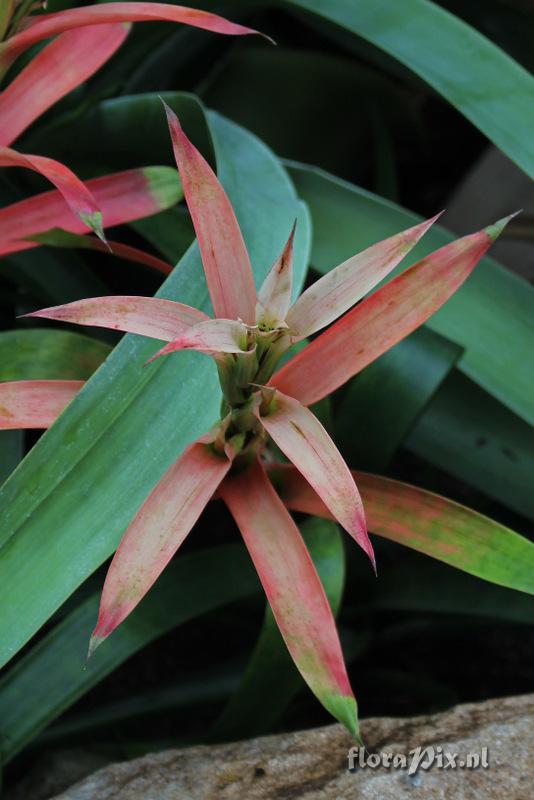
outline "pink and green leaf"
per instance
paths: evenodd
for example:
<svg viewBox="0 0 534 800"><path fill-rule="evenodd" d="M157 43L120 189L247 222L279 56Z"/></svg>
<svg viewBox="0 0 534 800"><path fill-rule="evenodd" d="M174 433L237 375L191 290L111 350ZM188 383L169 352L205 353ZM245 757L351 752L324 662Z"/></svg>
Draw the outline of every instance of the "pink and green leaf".
<svg viewBox="0 0 534 800"><path fill-rule="evenodd" d="M119 48L128 34L129 26L119 23L107 25L99 25L63 33L34 57L29 63L0 94L0 144L8 146L34 121L59 100L94 74Z"/></svg>
<svg viewBox="0 0 534 800"><path fill-rule="evenodd" d="M41 380L29 380L27 381L16 381L0 383L0 430L19 429L46 429L53 423L75 396L84 384L84 381L62 380L53 381Z"/></svg>
<svg viewBox="0 0 534 800"><path fill-rule="evenodd" d="M534 594L534 544L503 525L453 501L423 489L380 476L353 471L361 492L370 531L483 579L503 586ZM333 515L298 471L290 465L277 465L268 469L286 507L294 511L332 519Z"/></svg>
<svg viewBox="0 0 534 800"><path fill-rule="evenodd" d="M191 530L208 502L229 470L231 463L225 455L216 455L207 444L195 443L188 447L178 461L168 470L144 503L129 526L120 543L109 569L103 590L97 624L91 638L90 653L126 618L149 590Z"/></svg>
<svg viewBox="0 0 534 800"><path fill-rule="evenodd" d="M256 412L264 428L282 451L293 463L321 498L336 519L363 549L375 567L374 552L368 536L363 505L353 477L331 438L314 414L292 397L276 392L267 413L261 415L259 409Z"/></svg>
<svg viewBox="0 0 534 800"><path fill-rule="evenodd" d="M181 188L176 171L167 167L149 167L116 173L87 181L85 185L92 195L106 220L107 227L112 227L152 215L175 204L182 196ZM34 196L0 209L0 256L40 246L24 239L57 227L78 235L87 231L85 223L70 209L59 191L51 191Z"/></svg>
<svg viewBox="0 0 534 800"><path fill-rule="evenodd" d="M0 146L0 167L22 167L38 172L55 185L74 214L78 216L84 225L92 229L100 238L104 239L102 224L102 212L97 202L89 190L70 169L55 160L40 156L21 154L11 148ZM4 228L0 220L0 240L11 238L12 232Z"/></svg>
<svg viewBox="0 0 534 800"><path fill-rule="evenodd" d="M353 309L288 362L273 377L271 384L307 405L311 405L328 395L422 324L445 303L466 279L509 221L509 216L488 228L455 241L439 249L417 263L395 278Z"/></svg>
<svg viewBox="0 0 534 800"><path fill-rule="evenodd" d="M284 323L291 303L292 282L293 245L296 223L295 223L283 251L270 270L258 294L256 306L256 321L258 325L271 329L277 328Z"/></svg>
<svg viewBox="0 0 534 800"><path fill-rule="evenodd" d="M93 236L70 233L61 229L54 229L29 237L30 241L53 247L91 250L101 252L107 255L112 255L128 261L142 264L162 273L167 276L173 269L172 265L159 258L137 248L118 242L108 240L106 244Z"/></svg>
<svg viewBox="0 0 534 800"><path fill-rule="evenodd" d="M218 319L210 320L199 323L180 332L180 334L151 358L150 362L158 358L180 350L194 350L206 353L244 353L247 349L248 329L244 324L235 320Z"/></svg>
<svg viewBox="0 0 534 800"><path fill-rule="evenodd" d="M418 242L440 215L438 214L431 219L377 243L339 265L310 286L298 299L287 315L287 322L291 330L293 340L298 341L318 331L338 318L363 297L391 272Z"/></svg>
<svg viewBox="0 0 534 800"><path fill-rule="evenodd" d="M24 316L42 318L82 325L100 327L132 333L165 341L173 341L182 330L208 319L204 313L192 307L166 299L134 296L110 296L86 299L33 312Z"/></svg>
<svg viewBox="0 0 534 800"><path fill-rule="evenodd" d="M228 319L239 319L250 325L255 324L256 291L249 257L238 222L228 196L208 163L185 135L174 112L165 105L176 161L180 174L185 197L197 236L208 287L216 317Z"/></svg>
<svg viewBox="0 0 534 800"><path fill-rule="evenodd" d="M184 24L221 34L232 35L243 35L259 33L257 31L229 21L217 15L202 10L175 5L150 2L112 2L103 4L70 9L28 18L23 29L0 45L0 71L4 72L14 59L33 45L43 40L61 33L82 27L114 23L154 21L166 21Z"/></svg>
<svg viewBox="0 0 534 800"><path fill-rule="evenodd" d="M248 469L224 481L220 493L237 523L258 573L279 628L295 664L318 699L353 735L358 736L357 706L349 682L334 619L322 585L300 532L270 483L261 466L256 461Z"/></svg>

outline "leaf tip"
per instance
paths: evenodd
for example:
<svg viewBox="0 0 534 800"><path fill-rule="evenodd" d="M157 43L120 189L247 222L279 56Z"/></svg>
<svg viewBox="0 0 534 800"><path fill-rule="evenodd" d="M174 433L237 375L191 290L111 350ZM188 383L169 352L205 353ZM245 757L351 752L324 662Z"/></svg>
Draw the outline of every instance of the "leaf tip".
<svg viewBox="0 0 534 800"><path fill-rule="evenodd" d="M89 213L83 212L79 213L80 218L87 227L91 228L100 240L108 247L103 227L103 216L101 211L94 211Z"/></svg>
<svg viewBox="0 0 534 800"><path fill-rule="evenodd" d="M502 218L493 224L488 226L484 229L485 233L489 236L492 242L495 242L496 240L510 221L521 212L521 209L517 211Z"/></svg>
<svg viewBox="0 0 534 800"><path fill-rule="evenodd" d="M106 637L100 636L93 633L90 639L87 655L86 662L88 662L94 653L97 648L102 644Z"/></svg>
<svg viewBox="0 0 534 800"><path fill-rule="evenodd" d="M349 694L332 694L323 700L324 704L327 709L347 730L362 747L363 743L361 738L359 726L357 704L353 695Z"/></svg>

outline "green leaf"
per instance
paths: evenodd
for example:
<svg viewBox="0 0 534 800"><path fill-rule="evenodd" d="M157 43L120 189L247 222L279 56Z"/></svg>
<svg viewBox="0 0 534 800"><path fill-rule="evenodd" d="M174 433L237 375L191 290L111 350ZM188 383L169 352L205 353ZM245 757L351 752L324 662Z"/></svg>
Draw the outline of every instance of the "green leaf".
<svg viewBox="0 0 534 800"><path fill-rule="evenodd" d="M335 421L335 439L347 463L354 468L380 472L385 469L422 411L460 356L462 350L447 339L424 327L418 330L383 355L351 380L336 410Z"/></svg>
<svg viewBox="0 0 534 800"><path fill-rule="evenodd" d="M383 571L380 582L375 585L364 581L367 591L361 593L362 604L367 609L381 609L388 610L487 617L508 622L533 624L534 620L534 600L532 596L493 584L479 581L469 575L434 562L423 564L418 560L395 561L395 568ZM357 618L361 617L363 609L358 605Z"/></svg>
<svg viewBox="0 0 534 800"><path fill-rule="evenodd" d="M72 747L73 737L84 737L88 732L147 716L162 715L168 717L171 710L175 716L177 710L186 707L223 703L238 686L240 677L239 664L232 660L231 662L216 663L209 669L195 671L193 676L178 679L172 683L131 694L123 699L110 702L68 716L45 730L38 738L35 746L44 745L48 748L53 743L68 741ZM151 740L148 750L154 752L154 744Z"/></svg>
<svg viewBox="0 0 534 800"><path fill-rule="evenodd" d="M176 264L183 256L195 238L195 234L190 217L186 210L180 207L176 207L147 218L129 224L130 226L139 233L151 244L172 264Z"/></svg>
<svg viewBox="0 0 534 800"><path fill-rule="evenodd" d="M534 423L534 395L532 388L534 373L534 348L530 347L534 331L534 287L488 258L483 258L469 279L456 293L427 323L432 330L460 346L464 351L458 364L460 370L506 406L529 422ZM293 164L290 171L299 192L310 208L314 230L312 265L320 272L325 273L356 252L379 240L421 221L421 217L356 186L314 168ZM403 263L401 269L456 238L442 228L434 226Z"/></svg>
<svg viewBox="0 0 534 800"><path fill-rule="evenodd" d="M288 5L309 11L337 24L372 43L411 69L454 106L530 176L534 178L534 143L531 132L534 127L534 79L530 74L489 40L458 18L428 0L375 0L371 2L355 2L351 0L286 0Z"/></svg>
<svg viewBox="0 0 534 800"><path fill-rule="evenodd" d="M218 417L220 397L216 371L210 359L195 353L180 353L143 369L143 365L160 345L140 337L126 336L53 427L46 432L10 480L0 490L0 581L5 597L0 624L0 664L6 663L63 602L113 551L131 518L168 467L175 461L186 445L206 431ZM214 113L207 116L215 144L219 175L232 200L248 246L257 282L262 280L282 248L294 218L302 208L287 175L273 154L255 137ZM196 244L191 247L158 295L209 310L208 295ZM295 267L300 280L305 273L310 235L303 215L296 240Z"/></svg>
<svg viewBox="0 0 534 800"><path fill-rule="evenodd" d="M463 375L454 370L449 376L405 441L405 446L424 459L466 482L493 498L527 517L534 518L534 496L532 490L532 477L534 469L534 429L494 400Z"/></svg>
<svg viewBox="0 0 534 800"><path fill-rule="evenodd" d="M232 50L200 89L205 102L261 137L281 156L319 165L328 170L369 177L370 162L375 158L375 178L392 157L385 147L385 129L391 129L398 138L404 130L419 131L418 119L412 108L408 91L379 73L351 59L323 51L295 50L250 45ZM362 160L362 152L369 154Z"/></svg>
<svg viewBox="0 0 534 800"><path fill-rule="evenodd" d="M22 658L0 683L0 748L2 759L5 764L54 719L137 651L171 629L215 608L259 591L261 586L243 545L236 544L209 549L186 556L176 558L136 609L86 664L88 641L97 616L100 593L91 596L73 611Z"/></svg>
<svg viewBox="0 0 534 800"><path fill-rule="evenodd" d="M0 433L0 483L4 482L13 471L22 459L24 450L23 432L18 430L2 430Z"/></svg>
<svg viewBox="0 0 534 800"><path fill-rule="evenodd" d="M62 330L32 328L23 330L19 329L0 334L0 381L33 380L67 380L74 379L83 380L89 378L111 352L111 347L107 344L78 333Z"/></svg>
<svg viewBox="0 0 534 800"><path fill-rule="evenodd" d="M271 610L268 604L260 634L240 685L228 702L210 734L210 740L233 740L260 735L269 731L304 684L287 650ZM342 538L338 527L331 521L312 518L304 523L301 529L335 615L340 605L345 575L345 558Z"/></svg>

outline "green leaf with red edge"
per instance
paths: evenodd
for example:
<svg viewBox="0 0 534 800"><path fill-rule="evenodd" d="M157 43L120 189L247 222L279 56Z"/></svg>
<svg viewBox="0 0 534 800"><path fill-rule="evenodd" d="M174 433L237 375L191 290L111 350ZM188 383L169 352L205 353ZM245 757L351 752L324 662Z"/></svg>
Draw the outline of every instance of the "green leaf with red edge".
<svg viewBox="0 0 534 800"><path fill-rule="evenodd" d="M361 492L370 531L376 534L423 553L485 580L534 595L534 543L497 522L453 501L423 489L380 476L356 472L353 474ZM295 511L331 518L330 512L294 467L283 465L270 468L269 474L287 507Z"/></svg>
<svg viewBox="0 0 534 800"><path fill-rule="evenodd" d="M309 405L323 398L339 387L390 348L421 325L450 298L466 279L511 218L507 217L481 231L461 238L439 249L403 272L346 314L279 370L272 378L271 385Z"/></svg>
<svg viewBox="0 0 534 800"><path fill-rule="evenodd" d="M36 55L29 63L0 94L0 145L9 146L22 132L55 103L94 74L119 48L128 34L129 26L119 23L108 25L99 25L63 33Z"/></svg>
<svg viewBox="0 0 534 800"><path fill-rule="evenodd" d="M218 416L220 397L215 369L210 359L195 353L184 353L172 359L161 359L150 371L141 367L155 349L154 343L128 335L52 429L44 435L8 482L0 489L1 521L0 581L10 601L4 606L0 624L0 663L6 663L78 585L112 553L134 512L187 444L203 433ZM245 237L259 285L282 248L291 222L299 216L294 248L295 286L301 285L309 248L307 219L285 172L270 151L252 135L212 113L207 117L215 140L219 167L218 174L231 199ZM160 296L209 308L209 301L196 246L192 247L162 288ZM44 524L52 537L56 557L50 561L52 541L48 536L46 546L41 534ZM47 571L46 585L34 579L45 563ZM67 452L60 446L67 436L72 443ZM161 106L156 96L150 101Z"/></svg>
<svg viewBox="0 0 534 800"><path fill-rule="evenodd" d="M112 174L89 180L85 183L105 217L107 228L155 214L175 204L182 196L181 187L176 171L167 167L146 167ZM84 233L87 227L66 205L59 191L53 191L31 197L0 209L0 256L39 246L23 239L55 228L60 228L72 233Z"/></svg>

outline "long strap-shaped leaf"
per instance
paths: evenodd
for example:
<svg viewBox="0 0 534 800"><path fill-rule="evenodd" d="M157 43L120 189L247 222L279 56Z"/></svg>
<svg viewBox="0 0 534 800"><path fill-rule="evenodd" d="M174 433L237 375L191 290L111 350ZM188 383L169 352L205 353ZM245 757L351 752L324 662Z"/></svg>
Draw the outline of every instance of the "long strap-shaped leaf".
<svg viewBox="0 0 534 800"><path fill-rule="evenodd" d="M298 341L316 332L338 318L372 289L396 267L404 257L417 243L440 215L437 215L431 219L393 236L383 240L350 258L312 284L298 299L287 315L287 321L294 339Z"/></svg>
<svg viewBox="0 0 534 800"><path fill-rule="evenodd" d="M202 10L175 5L149 2L113 2L105 4L69 9L28 19L26 28L0 45L0 70L5 70L15 58L34 44L63 32L82 27L108 23L147 21L167 21L185 24L222 34L233 35L244 35L258 32L244 26L233 23L219 16Z"/></svg>
<svg viewBox="0 0 534 800"><path fill-rule="evenodd" d="M102 218L102 213L95 199L89 190L70 169L55 160L40 156L22 154L8 147L0 147L0 167L22 167L38 172L56 186L71 209L80 219L85 226L92 228L99 237L103 239ZM13 232L3 226L0 220L0 240L12 238Z"/></svg>
<svg viewBox="0 0 534 800"><path fill-rule="evenodd" d="M272 730L294 697L302 687L302 680L293 665L269 606L267 605L264 621L257 641L238 687L232 695L210 733L210 741L235 741L265 734ZM345 554L342 535L338 526L327 520L314 517L306 520L300 527L307 548L312 558L334 614L339 611L345 578Z"/></svg>
<svg viewBox="0 0 534 800"><path fill-rule="evenodd" d="M178 549L230 468L231 462L227 457L214 454L206 444L196 443L187 448L180 458L167 472L146 500L125 533L110 566L103 591L97 624L91 638L90 653L126 618L148 591Z"/></svg>
<svg viewBox="0 0 534 800"><path fill-rule="evenodd" d="M446 245L415 264L353 309L288 362L273 376L272 384L285 393L297 398L305 405L311 405L329 394L426 321L461 285L509 221L508 217L490 227Z"/></svg>
<svg viewBox="0 0 534 800"><path fill-rule="evenodd" d="M46 328L32 328L11 330L0 333L0 381L69 380L87 380L105 360L112 350L110 345L76 332Z"/></svg>
<svg viewBox="0 0 534 800"><path fill-rule="evenodd" d="M204 549L178 558L166 569L151 591L106 644L95 653L85 669L87 642L98 608L99 595L93 595L79 605L29 649L12 669L3 671L0 687L0 739L2 743L2 762L6 763L55 718L119 666L153 640L184 623L225 604L257 593L261 588L245 548L237 543Z"/></svg>
<svg viewBox="0 0 534 800"><path fill-rule="evenodd" d="M380 476L353 471L361 492L370 530L374 533L404 545L485 580L507 587L534 594L534 544L508 528L460 504L423 489ZM331 513L311 487L293 466L282 465L270 469L269 473L278 488L287 507L295 511L331 518Z"/></svg>
<svg viewBox="0 0 534 800"><path fill-rule="evenodd" d="M108 240L106 244L93 236L76 234L59 229L54 229L31 237L31 241L48 246L63 248L77 248L96 251L109 255L116 256L122 259L142 264L162 273L167 276L173 269L172 265L159 258L137 248L118 242Z"/></svg>
<svg viewBox="0 0 534 800"><path fill-rule="evenodd" d="M262 416L256 412L263 426L282 451L295 465L313 487L335 518L366 552L374 566L375 560L372 546L367 533L364 511L359 493L351 473L328 433L311 411L303 406L296 400L277 391L270 412Z"/></svg>
<svg viewBox="0 0 534 800"><path fill-rule="evenodd" d="M120 172L87 181L85 185L94 197L105 218L107 228L152 215L175 204L182 196L180 184L175 170L167 167L149 167ZM86 226L77 215L68 207L59 191L51 191L34 196L0 209L0 255L6 255L39 246L36 242L22 241L34 235L57 228L80 234L88 232Z"/></svg>
<svg viewBox="0 0 534 800"><path fill-rule="evenodd" d="M311 689L325 707L354 734L358 734L357 710L347 674L333 616L325 593L301 534L270 483L260 464L254 463L248 469L222 484L221 493L240 529L264 588L272 610L292 658Z"/></svg>
<svg viewBox="0 0 534 800"><path fill-rule="evenodd" d="M206 161L185 135L174 112L165 105L176 161L181 177L185 196L197 236L207 282L216 316L228 319L240 319L251 325L255 323L256 293L249 256L233 208L227 195L214 172Z"/></svg>
<svg viewBox="0 0 534 800"><path fill-rule="evenodd" d="M376 0L372 2L356 2L352 0L288 0L289 4L316 14L368 41L411 69L461 112L530 176L534 178L534 150L531 132L534 125L532 101L534 82L532 75L483 35L436 3L429 0Z"/></svg>
<svg viewBox="0 0 534 800"><path fill-rule="evenodd" d="M82 28L64 33L37 54L0 95L0 144L8 146L35 120L60 99L94 74L119 48L128 34L129 26L121 23Z"/></svg>
<svg viewBox="0 0 534 800"><path fill-rule="evenodd" d="M46 429L52 424L74 397L83 385L83 381L16 381L0 383L0 429Z"/></svg>
<svg viewBox="0 0 534 800"><path fill-rule="evenodd" d="M101 327L133 333L165 341L171 341L185 328L207 319L207 315L195 308L176 302L159 298L132 296L110 296L104 297L90 298L63 305L40 310L30 313L25 316L44 318L81 325Z"/></svg>

